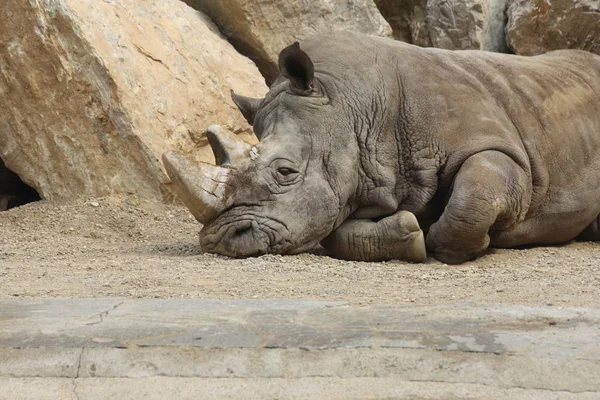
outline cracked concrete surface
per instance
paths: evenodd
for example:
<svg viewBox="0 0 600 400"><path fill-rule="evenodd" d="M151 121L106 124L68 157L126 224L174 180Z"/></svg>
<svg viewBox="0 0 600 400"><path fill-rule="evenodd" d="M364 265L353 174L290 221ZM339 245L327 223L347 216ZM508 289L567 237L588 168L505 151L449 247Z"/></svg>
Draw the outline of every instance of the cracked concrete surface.
<svg viewBox="0 0 600 400"><path fill-rule="evenodd" d="M600 310L587 308L534 307L462 303L434 306L375 305L366 307L352 307L342 303L316 301L60 299L25 301L0 301L0 389L0 399L30 398L34 399L157 398L289 398L296 399L409 398L600 399Z"/></svg>
<svg viewBox="0 0 600 400"><path fill-rule="evenodd" d="M104 321L104 317L108 316L109 313L117 308L125 302L123 301L121 301L113 306L109 309L105 311L103 311L98 314L99 320L100 321L87 323L87 325L93 325L101 323Z"/></svg>

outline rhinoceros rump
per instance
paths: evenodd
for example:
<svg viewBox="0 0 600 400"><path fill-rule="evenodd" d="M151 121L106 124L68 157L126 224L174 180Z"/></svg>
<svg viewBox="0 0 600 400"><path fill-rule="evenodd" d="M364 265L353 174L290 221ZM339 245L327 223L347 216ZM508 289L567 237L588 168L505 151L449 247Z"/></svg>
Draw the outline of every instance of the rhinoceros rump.
<svg viewBox="0 0 600 400"><path fill-rule="evenodd" d="M212 126L208 134L218 165L191 166L184 158L171 152L162 157L176 192L204 226L200 234L203 250L238 257L272 253L296 253L320 243L335 257L359 260L401 259L422 262L425 258L424 231L428 250L443 262L460 263L484 254L488 246L509 247L536 244L558 244L577 238L600 241L600 56L574 50L557 51L531 58L475 51L450 51L420 48L392 40L350 33L336 33L297 43L283 50L278 61L281 73L264 99L251 99L233 94L233 98L261 141L253 147L239 141L232 133Z"/></svg>

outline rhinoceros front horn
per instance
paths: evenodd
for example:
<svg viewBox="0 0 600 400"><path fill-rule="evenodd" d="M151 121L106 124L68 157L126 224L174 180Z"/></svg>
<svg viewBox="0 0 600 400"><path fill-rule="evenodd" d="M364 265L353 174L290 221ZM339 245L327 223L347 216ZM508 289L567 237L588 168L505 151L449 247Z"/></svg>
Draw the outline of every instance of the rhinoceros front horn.
<svg viewBox="0 0 600 400"><path fill-rule="evenodd" d="M168 175L171 181L170 186L196 219L202 224L206 224L212 221L223 211L230 206L230 200L226 192L231 169L204 163L195 165L182 155L170 151L163 154L162 160Z"/></svg>

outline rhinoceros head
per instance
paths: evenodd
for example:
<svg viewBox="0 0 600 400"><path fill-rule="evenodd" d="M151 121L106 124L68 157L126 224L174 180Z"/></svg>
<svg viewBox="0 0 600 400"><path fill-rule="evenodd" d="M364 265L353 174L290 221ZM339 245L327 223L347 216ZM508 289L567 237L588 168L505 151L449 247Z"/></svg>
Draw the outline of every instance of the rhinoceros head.
<svg viewBox="0 0 600 400"><path fill-rule="evenodd" d="M254 146L247 144L233 134L217 126L209 127L207 134L218 165L193 165L180 155L170 152L163 155L163 162L177 194L194 215L204 226L200 234L202 250L237 257L253 256L268 253L296 253L312 247L334 230L353 210L350 200L358 185L358 178L354 167L357 163L358 149L342 104L335 96L333 89L324 84L328 77L315 76L313 62L296 43L282 51L279 57L280 77L275 81L264 99L252 99L232 93L233 99L256 133L259 143Z"/></svg>

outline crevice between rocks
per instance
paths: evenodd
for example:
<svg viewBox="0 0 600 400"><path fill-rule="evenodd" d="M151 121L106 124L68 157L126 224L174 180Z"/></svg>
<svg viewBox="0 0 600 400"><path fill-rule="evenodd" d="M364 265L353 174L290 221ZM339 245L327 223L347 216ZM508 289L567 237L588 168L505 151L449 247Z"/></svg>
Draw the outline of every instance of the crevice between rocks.
<svg viewBox="0 0 600 400"><path fill-rule="evenodd" d="M237 19L244 20L246 16L238 10L229 10L228 17L224 20L218 16L223 14L218 11L220 7L227 6L226 3L220 4L217 2L204 2L200 0L183 0L186 4L199 12L212 22L223 38L229 42L239 54L249 59L254 63L265 80L266 85L270 86L279 74L279 69L277 65L270 60L266 51L260 43L255 41L254 35L250 32L243 32L232 27L228 26L227 22Z"/></svg>

